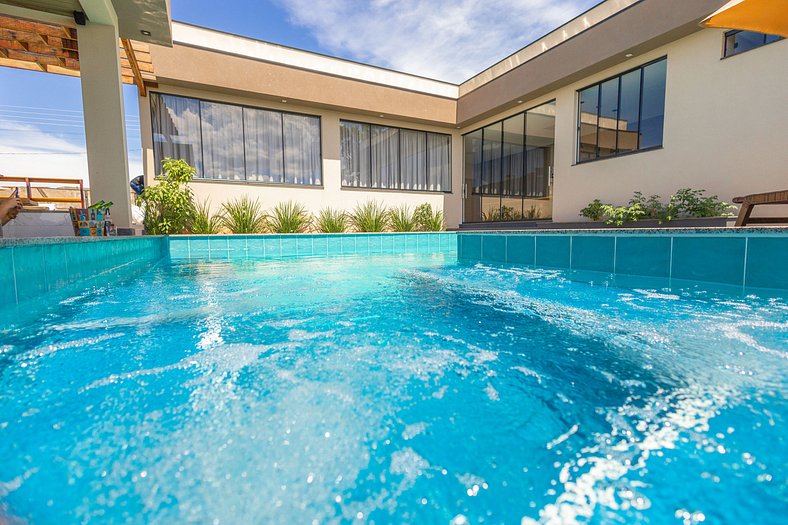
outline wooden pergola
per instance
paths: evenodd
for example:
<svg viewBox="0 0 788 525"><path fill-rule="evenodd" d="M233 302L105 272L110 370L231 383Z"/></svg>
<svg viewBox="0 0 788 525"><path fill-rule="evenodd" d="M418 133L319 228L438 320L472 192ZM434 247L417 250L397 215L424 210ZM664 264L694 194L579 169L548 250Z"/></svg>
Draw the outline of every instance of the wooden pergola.
<svg viewBox="0 0 788 525"><path fill-rule="evenodd" d="M74 76L80 76L77 30L67 26L32 21L0 15L0 66ZM147 87L157 87L148 43L119 38L122 82L136 85L141 95L146 96Z"/></svg>

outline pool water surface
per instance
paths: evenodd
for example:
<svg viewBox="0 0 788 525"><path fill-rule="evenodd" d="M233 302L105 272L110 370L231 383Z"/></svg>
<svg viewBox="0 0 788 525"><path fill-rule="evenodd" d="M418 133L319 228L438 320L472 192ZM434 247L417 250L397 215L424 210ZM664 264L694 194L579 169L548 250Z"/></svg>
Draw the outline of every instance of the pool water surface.
<svg viewBox="0 0 788 525"><path fill-rule="evenodd" d="M0 523L59 523L529 523L775 524L788 512L785 420L787 416L788 300L778 295L718 290L688 283L673 289L574 282L561 272L506 265L459 263L452 254L276 260L160 262L138 278L60 298L58 305L30 304L0 320Z"/></svg>

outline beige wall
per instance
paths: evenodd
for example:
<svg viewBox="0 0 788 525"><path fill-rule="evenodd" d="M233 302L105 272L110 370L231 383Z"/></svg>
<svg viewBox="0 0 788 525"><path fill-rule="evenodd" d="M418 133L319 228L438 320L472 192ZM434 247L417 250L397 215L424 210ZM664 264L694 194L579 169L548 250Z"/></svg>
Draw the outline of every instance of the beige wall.
<svg viewBox="0 0 788 525"><path fill-rule="evenodd" d="M180 87L159 85L158 91L225 102L321 116L321 131L323 166L323 187L299 186L287 186L234 182L195 181L191 184L198 200L209 198L214 209L223 202L244 195L259 199L265 208L271 208L280 202L291 200L301 203L316 215L324 206L351 211L358 203L376 200L389 207L396 207L405 204L412 208L425 202L444 211L448 228L457 228L461 219L462 140L458 130L435 126L421 125L394 120L284 103ZM452 193L419 192L349 189L341 187L340 152L340 119L344 119L451 134L452 138ZM150 98L139 98L142 135L143 163L147 184L151 184L158 169L154 164L152 145L150 114Z"/></svg>
<svg viewBox="0 0 788 525"><path fill-rule="evenodd" d="M678 189L686 187L704 189L728 202L737 195L788 188L788 66L788 41L781 41L745 53L721 60L724 31L719 30L703 30L532 100L463 128L463 134L551 99L556 99L556 137L553 218L556 222L582 220L578 211L595 198L616 204L625 204L635 191L667 197ZM668 56L663 149L576 165L577 90L662 56ZM770 209L756 209L754 216L787 214L788 208L775 206Z"/></svg>

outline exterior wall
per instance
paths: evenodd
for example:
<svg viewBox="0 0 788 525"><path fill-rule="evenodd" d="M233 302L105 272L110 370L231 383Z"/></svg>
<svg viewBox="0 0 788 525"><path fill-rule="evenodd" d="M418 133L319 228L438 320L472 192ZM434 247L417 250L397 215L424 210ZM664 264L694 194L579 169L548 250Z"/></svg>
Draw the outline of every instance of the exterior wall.
<svg viewBox="0 0 788 525"><path fill-rule="evenodd" d="M264 99L179 87L161 85L156 91L224 102L321 116L322 166L322 186L279 185L259 183L215 181L193 181L192 187L197 199L202 200L209 198L214 211L223 202L245 195L259 199L265 209L270 209L280 202L292 200L305 205L309 211L316 215L324 206L350 211L358 204L374 199L388 207L395 207L405 204L412 208L425 202L445 212L447 228L456 228L461 221L462 141L458 130L343 112L271 101ZM340 144L340 119L354 120L376 124L430 131L452 135L452 193L346 188L341 187ZM146 97L139 97L142 135L143 163L146 184L152 184L160 168L155 165L151 132L150 100Z"/></svg>
<svg viewBox="0 0 788 525"><path fill-rule="evenodd" d="M788 55L788 41L781 41L721 60L724 31L707 29L665 45L610 68L463 128L463 134L528 108L556 99L556 140L553 197L553 221L580 221L579 210L595 198L615 204L625 204L635 191L667 197L678 189L688 187L706 190L729 203L736 195L788 189L788 89L788 68L782 67ZM663 148L656 150L576 164L577 90L663 56L668 56ZM788 207L772 206L755 210L753 216L788 215Z"/></svg>

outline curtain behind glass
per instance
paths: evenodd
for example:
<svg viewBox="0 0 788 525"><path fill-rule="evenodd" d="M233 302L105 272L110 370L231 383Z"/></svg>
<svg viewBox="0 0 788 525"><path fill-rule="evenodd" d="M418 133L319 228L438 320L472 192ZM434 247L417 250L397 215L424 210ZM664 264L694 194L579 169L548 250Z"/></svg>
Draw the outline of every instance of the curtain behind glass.
<svg viewBox="0 0 788 525"><path fill-rule="evenodd" d="M279 183L284 182L283 167L282 121L282 114L278 112L247 108L243 108L246 178L251 181Z"/></svg>
<svg viewBox="0 0 788 525"><path fill-rule="evenodd" d="M399 187L399 182L398 178L399 170L399 129L379 126L371 126L371 188L385 188L395 189Z"/></svg>
<svg viewBox="0 0 788 525"><path fill-rule="evenodd" d="M491 195L500 195L501 178L502 140L502 123L500 122L484 128L483 152L482 179L481 193Z"/></svg>
<svg viewBox="0 0 788 525"><path fill-rule="evenodd" d="M401 189L410 190L421 190L425 189L426 183L426 168L427 164L426 147L426 133L424 132L409 130L400 130L400 147L401 181Z"/></svg>
<svg viewBox="0 0 788 525"><path fill-rule="evenodd" d="M427 140L428 160L427 183L427 189L433 191L450 191L450 136L441 134L427 133Z"/></svg>
<svg viewBox="0 0 788 525"><path fill-rule="evenodd" d="M203 177L212 179L233 180L245 180L243 126L242 107L200 101L204 172Z"/></svg>
<svg viewBox="0 0 788 525"><path fill-rule="evenodd" d="M203 172L202 155L202 145L200 131L200 106L198 100L184 97L151 93L151 99L154 151L157 173L161 168L161 163L164 158L170 158L183 160L197 169L198 176L202 176Z"/></svg>
<svg viewBox="0 0 788 525"><path fill-rule="evenodd" d="M522 196L524 169L525 115L521 113L505 120L503 124L503 168L502 177L503 181L502 194L508 196Z"/></svg>
<svg viewBox="0 0 788 525"><path fill-rule="evenodd" d="M284 139L285 183L292 184L321 185L321 177L320 119L316 117L288 114L283 114Z"/></svg>
<svg viewBox="0 0 788 525"><path fill-rule="evenodd" d="M341 143L341 165L342 185L352 187L368 187L370 180L370 125L352 122L341 121L340 137Z"/></svg>

